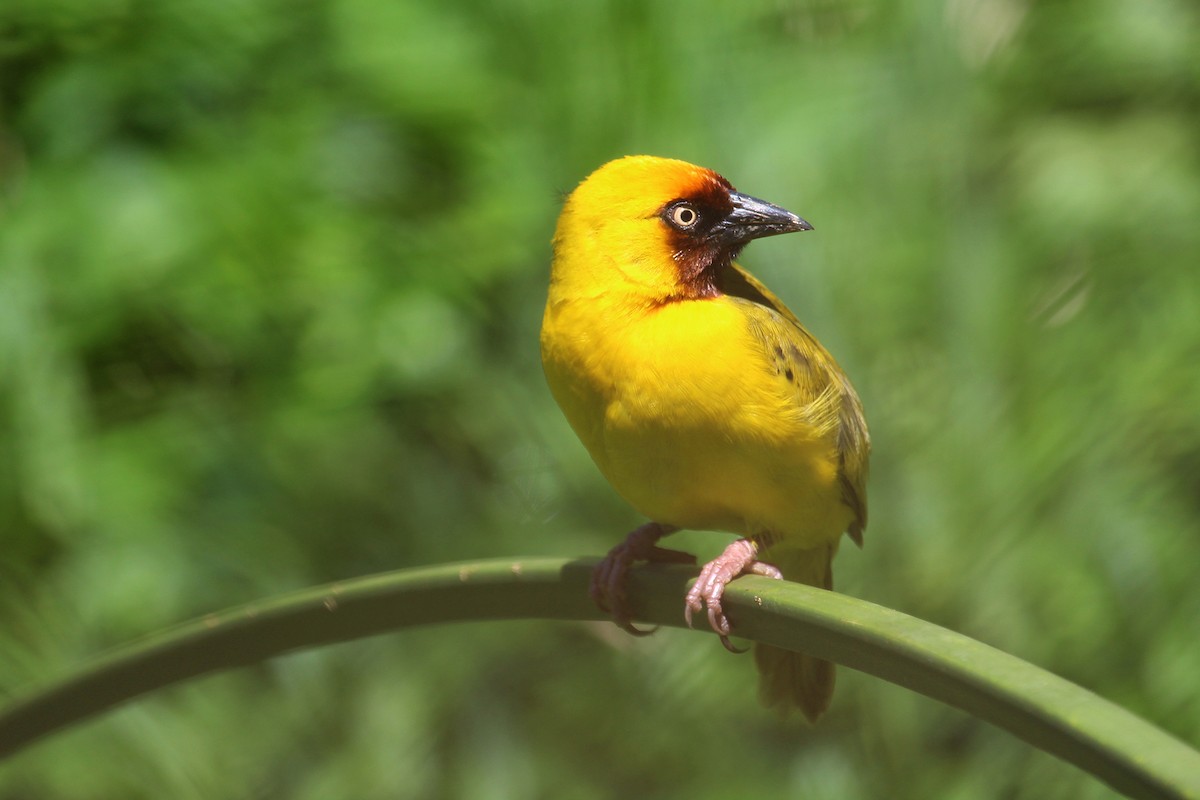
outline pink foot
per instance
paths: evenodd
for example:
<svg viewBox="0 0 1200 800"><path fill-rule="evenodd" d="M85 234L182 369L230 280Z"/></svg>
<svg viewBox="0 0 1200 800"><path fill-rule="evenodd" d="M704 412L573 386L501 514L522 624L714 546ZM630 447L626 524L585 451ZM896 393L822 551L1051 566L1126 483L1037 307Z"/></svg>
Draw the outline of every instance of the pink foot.
<svg viewBox="0 0 1200 800"><path fill-rule="evenodd" d="M783 576L776 567L757 560L757 546L749 539L740 539L729 545L720 556L705 565L685 599L685 620L692 627L692 616L706 607L710 625L719 635L723 645L732 652L742 652L733 647L728 638L732 628L721 607L721 599L727 584L740 575L749 573L782 580Z"/></svg>
<svg viewBox="0 0 1200 800"><path fill-rule="evenodd" d="M616 624L631 634L642 636L651 634L655 629L643 630L633 625L632 618L625 593L625 584L628 571L636 561L667 563L695 564L695 557L685 552L658 547L656 543L660 538L676 531L677 527L652 522L641 526L630 533L622 543L613 548L593 570L589 590L590 596L601 610L611 613Z"/></svg>

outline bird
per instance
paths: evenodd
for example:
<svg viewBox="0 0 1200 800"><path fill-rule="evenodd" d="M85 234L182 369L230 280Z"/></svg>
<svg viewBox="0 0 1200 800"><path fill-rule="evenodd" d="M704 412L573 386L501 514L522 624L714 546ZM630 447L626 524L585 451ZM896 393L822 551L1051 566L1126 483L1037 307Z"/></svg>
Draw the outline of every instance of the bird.
<svg viewBox="0 0 1200 800"><path fill-rule="evenodd" d="M734 260L752 239L814 229L806 220L785 209L740 192L717 172L676 159L636 154L610 161L589 174L566 198L552 239L553 259L540 339L543 368L552 396L603 475L622 498L649 521L635 529L594 568L590 596L619 626L635 634L650 633L635 626L623 591L627 572L636 561L695 563L693 555L658 546L664 536L681 529L723 532L739 537L704 567L683 600L686 621L701 612L729 650L731 627L720 603L727 584L742 574L756 574L832 589L831 563L844 533L861 548L867 519L866 483L871 442L860 399L833 357L774 294ZM759 643L754 646L761 703L786 713L797 708L813 723L828 708L834 688L834 666L825 660Z"/></svg>

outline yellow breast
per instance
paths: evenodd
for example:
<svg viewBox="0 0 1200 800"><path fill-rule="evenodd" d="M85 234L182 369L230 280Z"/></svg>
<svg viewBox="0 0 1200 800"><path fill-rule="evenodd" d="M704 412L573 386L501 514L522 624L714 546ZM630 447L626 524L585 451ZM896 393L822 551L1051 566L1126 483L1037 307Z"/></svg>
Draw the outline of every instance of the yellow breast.
<svg viewBox="0 0 1200 800"><path fill-rule="evenodd" d="M840 498L835 426L827 425L829 397L800 394L753 331L742 304L726 297L649 306L623 303L619 297L568 299L551 297L544 320L542 339L543 360L550 387L570 423L608 480L631 505L653 520L681 527L760 535L806 548L837 540L853 515Z"/></svg>

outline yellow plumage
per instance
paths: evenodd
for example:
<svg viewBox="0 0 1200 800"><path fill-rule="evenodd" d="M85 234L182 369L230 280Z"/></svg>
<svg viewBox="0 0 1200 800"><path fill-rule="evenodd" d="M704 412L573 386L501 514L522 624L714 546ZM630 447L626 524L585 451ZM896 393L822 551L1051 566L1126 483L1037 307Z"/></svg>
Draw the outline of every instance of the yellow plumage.
<svg viewBox="0 0 1200 800"><path fill-rule="evenodd" d="M666 527L725 531L745 536L788 578L826 587L831 585L830 561L843 531L860 543L866 520L865 486L869 440L858 397L834 360L782 303L731 259L749 239L810 227L796 216L738 193L716 173L679 161L637 155L608 163L583 182L566 201L554 239L554 262L542 333L542 358L549 385L564 414L609 482L639 512ZM813 719L827 706L833 683L832 665L760 645L756 650L765 703L799 707Z"/></svg>

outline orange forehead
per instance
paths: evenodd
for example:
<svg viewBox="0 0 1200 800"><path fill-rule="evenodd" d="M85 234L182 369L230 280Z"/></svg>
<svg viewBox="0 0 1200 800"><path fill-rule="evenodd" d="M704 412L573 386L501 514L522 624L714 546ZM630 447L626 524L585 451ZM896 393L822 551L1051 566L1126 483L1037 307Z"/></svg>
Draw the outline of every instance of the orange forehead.
<svg viewBox="0 0 1200 800"><path fill-rule="evenodd" d="M726 179L714 171L679 160L647 156L629 156L606 163L591 174L573 193L573 199L599 209L615 210L621 209L637 216L654 213L672 200L687 198L718 207L729 205L729 193L734 189Z"/></svg>
<svg viewBox="0 0 1200 800"><path fill-rule="evenodd" d="M705 206L721 209L731 208L730 193L734 190L731 184L721 175L711 170L703 169L698 173L682 183L676 197L693 201Z"/></svg>

